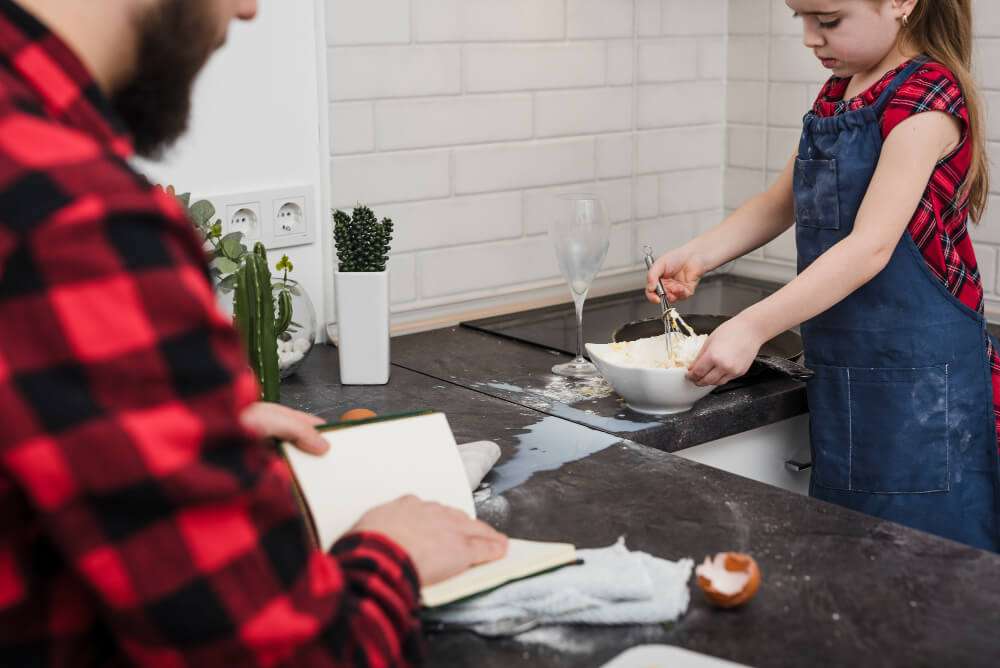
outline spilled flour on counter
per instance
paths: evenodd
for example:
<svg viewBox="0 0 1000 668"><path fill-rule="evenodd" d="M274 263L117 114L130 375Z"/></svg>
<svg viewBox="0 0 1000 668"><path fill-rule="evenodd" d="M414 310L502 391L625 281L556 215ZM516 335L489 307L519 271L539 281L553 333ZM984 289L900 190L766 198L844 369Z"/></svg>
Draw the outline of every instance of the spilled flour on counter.
<svg viewBox="0 0 1000 668"><path fill-rule="evenodd" d="M690 336L679 332L675 332L670 335L674 359L667 359L665 335L661 335L627 342L612 343L608 346L607 361L620 366L642 368L687 368L694 362L708 338L707 334Z"/></svg>

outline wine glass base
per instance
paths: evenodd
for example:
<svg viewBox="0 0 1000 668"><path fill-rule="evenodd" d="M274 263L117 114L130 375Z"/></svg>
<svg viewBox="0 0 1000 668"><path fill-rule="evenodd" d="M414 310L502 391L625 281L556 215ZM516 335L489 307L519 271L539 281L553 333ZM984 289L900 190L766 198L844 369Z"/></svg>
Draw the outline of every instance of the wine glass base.
<svg viewBox="0 0 1000 668"><path fill-rule="evenodd" d="M578 378L589 378L601 376L600 372L595 365L582 358L578 358L573 361L553 366L551 370L555 374L560 376Z"/></svg>

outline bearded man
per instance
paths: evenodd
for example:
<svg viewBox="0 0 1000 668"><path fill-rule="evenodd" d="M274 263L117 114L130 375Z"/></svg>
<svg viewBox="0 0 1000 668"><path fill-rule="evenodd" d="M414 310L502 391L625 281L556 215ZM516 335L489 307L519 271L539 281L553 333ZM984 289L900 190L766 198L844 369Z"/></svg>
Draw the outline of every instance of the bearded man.
<svg viewBox="0 0 1000 668"><path fill-rule="evenodd" d="M201 244L177 203L128 166L133 153L154 157L185 131L195 77L224 38L231 20L254 18L257 0L0 0L0 664L15 666L248 666L286 664L303 666L406 665L420 661L419 588L504 553L505 537L453 510L407 497L369 512L327 555L313 546L294 502L288 470L261 436L283 437L312 452L325 447L313 428L317 419L277 406L262 405L232 325L215 307Z"/></svg>

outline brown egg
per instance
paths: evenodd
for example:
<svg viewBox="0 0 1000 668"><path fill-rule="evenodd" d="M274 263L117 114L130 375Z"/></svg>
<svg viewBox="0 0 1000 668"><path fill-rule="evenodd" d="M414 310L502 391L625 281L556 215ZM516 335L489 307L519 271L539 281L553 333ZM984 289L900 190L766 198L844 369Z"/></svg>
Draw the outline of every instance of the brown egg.
<svg viewBox="0 0 1000 668"><path fill-rule="evenodd" d="M761 582L761 573L755 560L747 554L727 552L717 554L714 559L708 557L696 570L698 584L709 601L718 607L729 608L741 605L752 599L758 590Z"/></svg>
<svg viewBox="0 0 1000 668"><path fill-rule="evenodd" d="M356 408L347 411L341 415L339 419L343 422L358 421L372 418L377 416L375 412L365 408Z"/></svg>

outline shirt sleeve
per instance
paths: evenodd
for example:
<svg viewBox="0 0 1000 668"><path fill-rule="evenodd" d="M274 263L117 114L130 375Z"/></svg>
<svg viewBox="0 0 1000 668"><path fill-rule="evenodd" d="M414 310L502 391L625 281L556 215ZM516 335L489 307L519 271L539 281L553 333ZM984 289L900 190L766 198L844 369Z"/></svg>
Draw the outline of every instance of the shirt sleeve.
<svg viewBox="0 0 1000 668"><path fill-rule="evenodd" d="M400 547L382 536L361 533L342 539L328 555L313 547L294 500L288 468L275 451L240 428L238 414L257 394L231 322L215 305L198 239L174 203L164 195L145 193L65 203L48 223L19 238L17 248L7 254L0 279L0 318L4 348L17 354L0 355L0 389L7 416L21 416L5 425L2 467L35 508L44 534L96 602L100 617L120 648L139 665L188 666L227 665L394 666L418 663L422 655L416 570Z"/></svg>
<svg viewBox="0 0 1000 668"><path fill-rule="evenodd" d="M961 143L965 142L969 120L964 96L955 76L947 69L933 62L920 69L903 84L886 106L882 118L882 134L884 139L901 123L915 114L931 111L942 112L957 119L961 128Z"/></svg>

